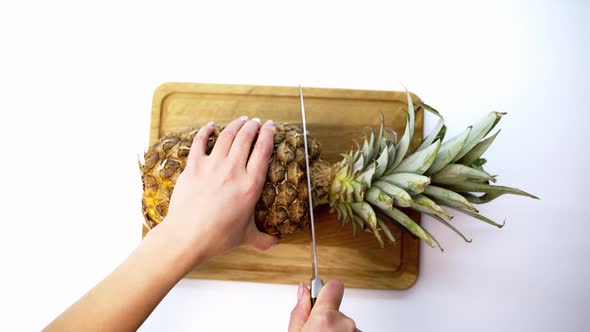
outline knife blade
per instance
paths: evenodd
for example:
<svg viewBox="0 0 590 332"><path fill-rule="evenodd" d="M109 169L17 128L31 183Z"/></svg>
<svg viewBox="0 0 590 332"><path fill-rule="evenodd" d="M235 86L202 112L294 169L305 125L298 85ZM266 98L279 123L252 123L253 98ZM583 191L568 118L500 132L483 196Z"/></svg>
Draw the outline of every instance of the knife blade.
<svg viewBox="0 0 590 332"><path fill-rule="evenodd" d="M311 304L313 308L320 291L323 286L323 281L319 278L318 268L316 246L315 224L314 219L313 206L312 191L309 160L308 153L307 133L305 112L302 88L299 84L300 103L302 122L305 157L307 184L309 204L310 224L311 224L312 242L313 268L313 277L310 282Z"/></svg>

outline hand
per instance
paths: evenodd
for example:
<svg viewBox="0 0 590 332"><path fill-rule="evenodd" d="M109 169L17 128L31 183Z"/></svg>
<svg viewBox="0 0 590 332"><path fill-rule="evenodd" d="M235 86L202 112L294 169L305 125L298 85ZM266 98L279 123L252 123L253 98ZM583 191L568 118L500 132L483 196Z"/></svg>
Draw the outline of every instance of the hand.
<svg viewBox="0 0 590 332"><path fill-rule="evenodd" d="M354 321L339 311L339 307L341 303L344 291L344 287L342 282L338 280L332 280L323 286L312 310L311 307L310 290L300 282L298 292L298 301L292 312L288 332L294 332L317 331L359 331Z"/></svg>
<svg viewBox="0 0 590 332"><path fill-rule="evenodd" d="M266 176L270 157L273 147L275 130L271 120L261 127L259 118L248 121L245 116L230 123L220 134L210 154L205 154L208 139L215 129L212 122L200 129L195 137L186 162L186 167L179 177L172 195L166 220L158 228L165 226L174 233L175 238L186 239L187 250L200 251L200 258L205 259L227 251L243 244L248 244L262 250L266 249L277 243L278 238L262 233L256 228L253 216L255 205L259 198ZM257 133L258 137L253 150L251 148Z"/></svg>
<svg viewBox="0 0 590 332"><path fill-rule="evenodd" d="M220 135L210 155L205 154L207 141L215 128L210 124L200 129L195 137L186 161L186 167L179 177L172 195L168 213L164 222L148 233L145 239L117 269L47 326L45 331L136 331L172 287L201 260L223 252L245 243L253 245L260 249L265 249L276 243L276 238L258 231L253 220L254 207L259 198L266 177L268 165L274 142L274 128L270 120L261 129L259 121L237 120L230 123ZM251 148L257 132L259 137L250 155Z"/></svg>

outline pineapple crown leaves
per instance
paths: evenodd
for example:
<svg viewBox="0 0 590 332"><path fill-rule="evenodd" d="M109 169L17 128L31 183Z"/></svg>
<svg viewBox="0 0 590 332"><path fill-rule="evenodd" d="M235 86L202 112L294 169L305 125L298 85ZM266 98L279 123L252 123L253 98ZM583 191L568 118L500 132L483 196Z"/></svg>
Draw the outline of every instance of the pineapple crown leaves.
<svg viewBox="0 0 590 332"><path fill-rule="evenodd" d="M433 129L423 140L416 150L408 154L415 126L415 108L410 94L406 91L407 98L406 129L399 140L397 134L384 127L384 119L382 113L379 130L363 140L362 148L357 144L357 149L342 155L343 159L335 167L335 174L329 193L329 202L343 224L352 221L354 235L358 228L372 232L381 247L385 246L380 231L384 234L389 243L394 243L395 239L386 223L397 223L432 247L441 247L438 241L426 230L410 218L402 209L408 209L427 214L459 235L467 242L472 242L449 222L454 217L448 212L449 208L498 227L504 226L480 214L473 204L484 204L504 194L514 194L533 198L537 197L518 189L490 184L496 182L496 176L486 172L483 167L486 161L481 157L498 135L500 131L486 138L505 113L490 112L474 125L467 128L453 138L443 141L446 131L444 119L438 111L426 104L420 102L419 107L436 116L438 120ZM484 193L480 197L472 193Z"/></svg>

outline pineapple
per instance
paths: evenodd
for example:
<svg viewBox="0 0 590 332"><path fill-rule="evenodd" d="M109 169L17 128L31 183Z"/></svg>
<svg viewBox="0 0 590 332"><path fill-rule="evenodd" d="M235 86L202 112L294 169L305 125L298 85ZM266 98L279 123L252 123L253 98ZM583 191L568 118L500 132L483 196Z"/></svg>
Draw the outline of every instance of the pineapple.
<svg viewBox="0 0 590 332"><path fill-rule="evenodd" d="M306 229L309 225L308 210L308 196L307 183L305 179L305 160L301 128L289 125L278 125L275 131L275 143L273 153L262 194L256 208L255 218L258 228L270 234L282 237L302 229ZM185 161L190 149L192 141L198 130L190 129L180 133L171 133L166 135L150 147L144 156L145 162L140 167L144 189L142 203L145 227L151 229L161 222L166 215L171 194L178 177L185 167ZM319 158L320 150L318 143L313 137L309 137L308 144L310 152L309 157L312 166ZM209 154L223 128L216 127L215 131L209 138L206 153Z"/></svg>
<svg viewBox="0 0 590 332"><path fill-rule="evenodd" d="M333 165L321 159L319 143L312 137L308 137L313 199L315 205L329 204L332 210L337 212L339 220L344 223L352 222L354 234L359 229L372 232L380 246L384 246L383 233L390 244L396 241L385 222L396 222L432 247L442 248L439 243L429 232L407 216L403 209L412 209L429 215L454 231L466 241L471 242L449 222L453 216L446 210L450 208L500 228L504 226L480 214L474 204L486 203L504 194L513 194L538 198L523 191L509 187L490 185L497 180L483 169L486 160L481 157L499 133L486 137L505 113L491 112L477 123L451 139L443 142L446 130L442 116L427 104L417 105L440 118L435 127L416 150L409 154L410 141L414 131L414 106L408 93L407 98L406 129L401 138L386 133L382 119L379 131L364 139L362 146L343 155L343 160ZM281 237L309 227L302 130L296 125L277 126L274 148L265 184L255 212L256 225L261 231ZM144 189L142 203L146 226L149 230L160 223L166 215L169 200L176 180L183 169L196 130L188 130L178 134L168 134L149 148L145 155L145 163L140 165ZM221 127L209 139L208 152L212 149ZM479 196L472 193L484 193Z"/></svg>

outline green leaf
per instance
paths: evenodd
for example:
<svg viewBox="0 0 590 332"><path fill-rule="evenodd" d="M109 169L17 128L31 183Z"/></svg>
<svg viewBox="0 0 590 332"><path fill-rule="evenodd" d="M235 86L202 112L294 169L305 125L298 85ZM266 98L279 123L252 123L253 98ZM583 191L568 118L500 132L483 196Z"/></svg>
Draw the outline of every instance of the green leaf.
<svg viewBox="0 0 590 332"><path fill-rule="evenodd" d="M373 158L372 158L374 143L374 132L371 132L370 141L369 141L365 138L363 145L362 153L364 161L364 165L362 166L367 166L368 164L372 162Z"/></svg>
<svg viewBox="0 0 590 332"><path fill-rule="evenodd" d="M346 209L340 204L339 204L335 206L334 207L337 213L337 220L344 224L346 220Z"/></svg>
<svg viewBox="0 0 590 332"><path fill-rule="evenodd" d="M416 150L417 151L423 150L432 144L436 140L444 125L444 119L440 113L433 108L425 104L421 104L422 107L439 118L433 129L427 137L423 140L421 144Z"/></svg>
<svg viewBox="0 0 590 332"><path fill-rule="evenodd" d="M476 204L484 204L489 202L493 200L502 195L502 193L487 193L481 196L477 196L473 194L469 193L462 193L462 197L463 196L470 202Z"/></svg>
<svg viewBox="0 0 590 332"><path fill-rule="evenodd" d="M395 173L400 173L404 172L408 173L423 174L432 164L437 156L441 144L441 140L438 140L430 146L420 151L415 152L403 160L394 170Z"/></svg>
<svg viewBox="0 0 590 332"><path fill-rule="evenodd" d="M346 176L349 176L349 174L357 175L360 172L365 168L365 160L363 155L361 154L352 166L352 167L350 170L350 172L347 172Z"/></svg>
<svg viewBox="0 0 590 332"><path fill-rule="evenodd" d="M456 162L462 158L470 151L489 133L498 122L502 116L507 113L494 112L490 112L476 124L473 127L465 144L457 156L453 158L452 162Z"/></svg>
<svg viewBox="0 0 590 332"><path fill-rule="evenodd" d="M465 242L470 243L472 242L472 239L467 239L464 234L463 235L460 231L447 221L437 215L429 215L432 217L443 224L449 228L457 234L464 239Z"/></svg>
<svg viewBox="0 0 590 332"><path fill-rule="evenodd" d="M464 182L454 183L448 187L453 190L459 192L480 192L498 194L498 196L504 194L511 194L529 197L535 199L539 199L538 197L518 189L509 187L501 186L490 185L482 183L475 183L466 181L462 181Z"/></svg>
<svg viewBox="0 0 590 332"><path fill-rule="evenodd" d="M380 248L384 248L384 243L382 238L377 227L370 224L369 225L369 226L373 234L377 241Z"/></svg>
<svg viewBox="0 0 590 332"><path fill-rule="evenodd" d="M443 141L446 133L447 128L446 125L443 125L443 126L436 138L437 139L441 139L439 140Z"/></svg>
<svg viewBox="0 0 590 332"><path fill-rule="evenodd" d="M396 186L386 182L382 181L378 181L373 184L373 186L379 188L385 193L392 198L396 206L405 207L410 207L413 202L411 196L407 192L400 188Z"/></svg>
<svg viewBox="0 0 590 332"><path fill-rule="evenodd" d="M493 142L497 136L501 132L498 130L495 134L484 140L480 142L462 158L458 162L458 163L469 166L470 165L478 160Z"/></svg>
<svg viewBox="0 0 590 332"><path fill-rule="evenodd" d="M347 215L352 219L354 215L354 214L350 205L351 204L343 204L345 208L346 212L347 210ZM345 223L347 222L346 220Z"/></svg>
<svg viewBox="0 0 590 332"><path fill-rule="evenodd" d="M365 196L365 200L375 206L384 209L392 208L393 204L393 199L389 196L376 187L371 187L373 188L368 189Z"/></svg>
<svg viewBox="0 0 590 332"><path fill-rule="evenodd" d="M388 142L392 144L397 145L398 143L398 136L397 132L390 128L386 128L386 133L388 133L391 137L391 138L386 136Z"/></svg>
<svg viewBox="0 0 590 332"><path fill-rule="evenodd" d="M363 202L358 202L360 203L355 203L351 204L353 211L361 218L365 221L372 231L379 244L380 247L383 248L384 244L382 239L378 231L377 226L377 218L375 213L371 206L367 203Z"/></svg>
<svg viewBox="0 0 590 332"><path fill-rule="evenodd" d="M392 184L401 188L407 192L411 195L415 195L420 193L424 191L426 187L430 184L430 178L422 175L410 173L396 173L381 177L380 180Z"/></svg>
<svg viewBox="0 0 590 332"><path fill-rule="evenodd" d="M355 201L362 201L364 198L365 190L363 185L358 182L353 180L351 183L350 183L353 188L353 196Z"/></svg>
<svg viewBox="0 0 590 332"><path fill-rule="evenodd" d="M494 180L494 177L484 171L481 171L464 165L458 164L449 164L442 169L436 173L432 175L431 179L433 183L439 184L443 184L448 185L463 182L467 180L486 181Z"/></svg>
<svg viewBox="0 0 590 332"><path fill-rule="evenodd" d="M413 137L415 125L415 110L414 108L412 99L410 94L407 89L405 89L406 91L408 107L408 110L410 118L410 124L409 128L410 132L410 141L412 137Z"/></svg>
<svg viewBox="0 0 590 332"><path fill-rule="evenodd" d="M336 179L331 183L330 187L330 191L329 195L330 199L330 206L334 206L342 189L342 183L340 180Z"/></svg>
<svg viewBox="0 0 590 332"><path fill-rule="evenodd" d="M462 196L452 191L442 188L430 185L425 189L424 194L432 199L436 202L441 203L447 206L462 208L477 212L477 209Z"/></svg>
<svg viewBox="0 0 590 332"><path fill-rule="evenodd" d="M353 200L353 195L354 189L350 181L345 181L344 183L343 181L344 192L345 196L344 201L347 202L352 202Z"/></svg>
<svg viewBox="0 0 590 332"><path fill-rule="evenodd" d="M361 230L365 230L365 226L364 221L360 217L355 214L353 217L354 223L352 224L357 224L360 228Z"/></svg>
<svg viewBox="0 0 590 332"><path fill-rule="evenodd" d="M356 147L356 149L352 155L353 157L354 162L358 161L358 160L362 155L360 150L360 146L359 146L357 141L355 141Z"/></svg>
<svg viewBox="0 0 590 332"><path fill-rule="evenodd" d="M402 225L402 226L432 247L433 247L433 239L424 229L408 216L396 208L393 208L389 210L382 210L381 212L391 218L395 220Z"/></svg>
<svg viewBox="0 0 590 332"><path fill-rule="evenodd" d="M380 114L380 126L379 131L377 135L375 147L372 158L376 159L382 151L382 145L385 141L384 136L383 138L384 132L384 117L382 111Z"/></svg>
<svg viewBox="0 0 590 332"><path fill-rule="evenodd" d="M382 229L388 240L391 244L394 244L396 241L395 237L393 235L387 226L381 218L377 217L378 224L381 229Z"/></svg>
<svg viewBox="0 0 590 332"><path fill-rule="evenodd" d="M380 155L376 162L376 169L373 178L378 178L382 175L383 175L387 167L388 159L388 152L387 150L383 150Z"/></svg>
<svg viewBox="0 0 590 332"><path fill-rule="evenodd" d="M395 160L396 152L396 147L391 143L387 145L388 157L388 163L386 168L386 172L387 174L387 170L391 170L392 168L392 166Z"/></svg>
<svg viewBox="0 0 590 332"><path fill-rule="evenodd" d="M426 214L439 216L448 219L452 219L452 216L448 212L438 205L433 201L427 197L421 194L412 196L413 202L414 202L411 208L418 211Z"/></svg>
<svg viewBox="0 0 590 332"><path fill-rule="evenodd" d="M475 218L485 222L496 227L501 228L505 225L505 221L501 224L497 223L490 219L478 213L471 211L463 209L457 208L456 210L467 215Z"/></svg>
<svg viewBox="0 0 590 332"><path fill-rule="evenodd" d="M358 203L354 203L350 204L352 209L355 213L357 215L363 219L367 224L373 227L377 226L376 216L374 211L370 205L371 204L369 204L365 202L356 202Z"/></svg>
<svg viewBox="0 0 590 332"><path fill-rule="evenodd" d="M460 151L463 147L471 131L471 127L468 127L465 131L442 144L434 161L428 170L426 174L432 174L438 171L451 162L451 161Z"/></svg>
<svg viewBox="0 0 590 332"><path fill-rule="evenodd" d="M365 171L360 174L356 177L356 180L367 187L371 187L371 181L375 172L376 166L374 163L367 167Z"/></svg>
<svg viewBox="0 0 590 332"><path fill-rule="evenodd" d="M478 158L480 159L477 159L473 162L471 163L471 167L473 167L480 170L483 170L482 166L487 162L487 160L483 158Z"/></svg>
<svg viewBox="0 0 590 332"><path fill-rule="evenodd" d="M431 237L434 242L435 242L437 247L442 251L440 252L444 252L444 249L440 244L435 237L430 234L425 228L424 231L427 235Z"/></svg>
<svg viewBox="0 0 590 332"><path fill-rule="evenodd" d="M410 116L406 113L406 128L402 137L399 143L396 147L395 157L393 162L386 172L388 174L400 164L405 156L408 150L410 143L411 135L410 120Z"/></svg>
<svg viewBox="0 0 590 332"><path fill-rule="evenodd" d="M349 164L345 162L341 162L340 164L339 162L339 167L336 172L336 177L346 177L349 172L349 168L350 168Z"/></svg>

